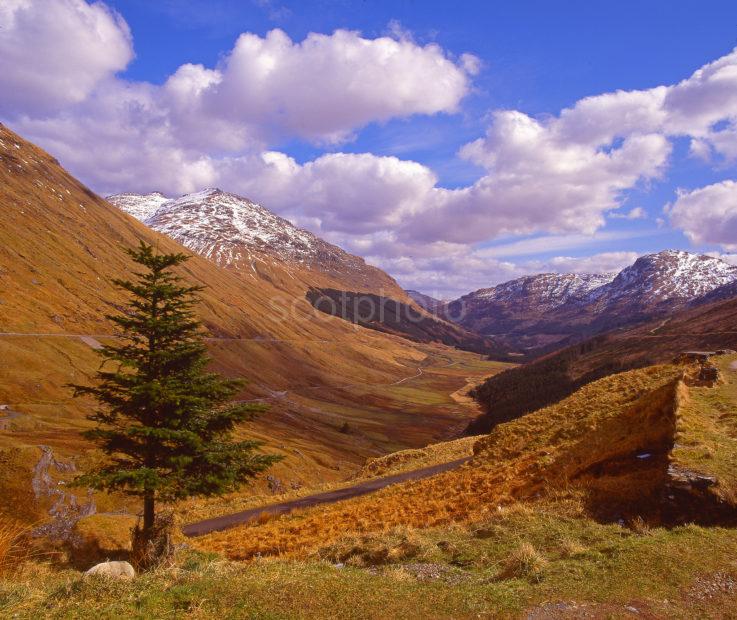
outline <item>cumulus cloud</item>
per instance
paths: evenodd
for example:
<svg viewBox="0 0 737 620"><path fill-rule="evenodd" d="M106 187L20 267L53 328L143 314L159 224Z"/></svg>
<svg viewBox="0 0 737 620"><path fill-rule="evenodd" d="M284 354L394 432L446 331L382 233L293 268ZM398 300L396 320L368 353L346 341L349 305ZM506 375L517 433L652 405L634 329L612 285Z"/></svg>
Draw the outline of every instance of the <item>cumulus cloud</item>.
<svg viewBox="0 0 737 620"><path fill-rule="evenodd" d="M65 105L83 101L103 79L125 68L134 55L129 29L122 17L101 3L89 4L83 0L3 0L0 5L0 112L7 115L48 113Z"/></svg>
<svg viewBox="0 0 737 620"><path fill-rule="evenodd" d="M178 116L207 125L214 119L226 119L235 124L251 124L266 139L282 135L295 136L328 142L338 142L347 138L354 130L371 122L418 114L453 113L470 88L469 76L478 68L473 56L466 54L454 63L438 45L419 46L408 38L397 39L388 37L368 39L353 31L339 30L330 35L311 33L302 42L294 42L282 30L274 29L263 37L250 33L240 35L233 49L217 69L208 69L200 65L183 65L169 79L165 87Z"/></svg>
<svg viewBox="0 0 737 620"><path fill-rule="evenodd" d="M683 230L686 235L692 242L720 244L724 248L730 251L737 250L737 181L728 180L691 191L679 190L677 200L665 208L672 225Z"/></svg>

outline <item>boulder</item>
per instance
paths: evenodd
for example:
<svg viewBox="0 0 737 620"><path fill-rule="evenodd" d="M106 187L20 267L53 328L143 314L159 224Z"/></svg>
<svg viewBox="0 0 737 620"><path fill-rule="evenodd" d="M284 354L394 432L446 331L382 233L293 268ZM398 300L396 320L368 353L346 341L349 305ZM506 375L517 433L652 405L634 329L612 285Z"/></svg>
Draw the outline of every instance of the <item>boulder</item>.
<svg viewBox="0 0 737 620"><path fill-rule="evenodd" d="M111 561L98 564L86 571L85 575L92 576L98 576L107 578L127 580L135 578L135 571L133 567L129 562L123 561Z"/></svg>

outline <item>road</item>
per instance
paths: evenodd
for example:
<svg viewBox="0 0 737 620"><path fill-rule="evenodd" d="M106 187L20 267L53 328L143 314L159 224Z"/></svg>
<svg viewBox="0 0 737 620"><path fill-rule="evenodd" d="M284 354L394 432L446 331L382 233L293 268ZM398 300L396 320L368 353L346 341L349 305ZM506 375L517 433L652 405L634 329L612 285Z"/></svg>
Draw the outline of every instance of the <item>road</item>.
<svg viewBox="0 0 737 620"><path fill-rule="evenodd" d="M312 507L324 504L330 504L343 500L368 494L398 483L426 478L457 468L469 461L472 457L466 457L454 461L364 482L354 486L317 494L294 500L269 505L201 521L183 526L182 531L186 537L195 537L232 528L256 520L264 513L271 515L287 514L296 509Z"/></svg>
<svg viewBox="0 0 737 620"><path fill-rule="evenodd" d="M49 337L78 339L97 351L103 346L97 339L116 339L120 336L107 334L83 334L61 333L33 333L11 332L0 332L0 337ZM332 386L322 385L302 387L306 390L317 390L342 389L367 385L372 386L390 386L399 385L407 381L423 375L423 369L418 366L416 374L388 383L377 384L371 383L354 383ZM281 342L291 342L291 340L284 340L260 338L241 338L207 337L205 341L240 341L268 343ZM289 392L281 391L271 396L236 402L261 402L284 399ZM333 341L321 340L295 340L293 342L310 342L329 343ZM457 362L451 362L449 367Z"/></svg>

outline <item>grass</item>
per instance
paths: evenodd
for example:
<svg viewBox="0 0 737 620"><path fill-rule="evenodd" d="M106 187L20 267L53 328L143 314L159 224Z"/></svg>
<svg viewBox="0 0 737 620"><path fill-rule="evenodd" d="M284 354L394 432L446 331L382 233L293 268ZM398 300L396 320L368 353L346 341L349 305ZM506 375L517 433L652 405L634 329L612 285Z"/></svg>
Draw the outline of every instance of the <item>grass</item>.
<svg viewBox="0 0 737 620"><path fill-rule="evenodd" d="M19 618L157 618L172 617L209 618L427 618L523 617L531 610L543 608L548 602L577 601L597 617L628 617L626 607L633 606L654 618L733 617L737 610L729 594L709 586L719 573L736 578L737 533L733 530L689 525L672 529L654 528L644 535L616 524L602 525L583 516L574 501L535 505L514 504L473 525L422 529L400 528L387 533L345 538L323 548L307 559L257 559L246 565L199 552L183 552L174 566L143 575L132 582L109 582L81 577L78 572L53 570L45 565L32 565L12 581L0 581L0 616Z"/></svg>
<svg viewBox="0 0 737 620"><path fill-rule="evenodd" d="M146 574L127 584L80 578L79 573L32 563L11 580L0 580L0 616L68 618L149 617L300 618L454 618L550 616L562 611L597 618L641 616L659 618L737 618L733 592L737 584L737 529L688 525L665 528L635 518L625 523L592 519L591 494L644 488L655 470L622 473L621 456L672 438L683 414L682 367L660 366L610 377L586 387L561 403L499 427L487 437L475 441L472 465L430 479L401 485L367 496L191 541L199 550L183 551L174 566ZM468 450L472 442L463 439L379 461L383 474L425 459L442 459ZM726 403L734 396L728 391L722 393ZM611 471L603 467L611 461L618 467ZM229 562L223 555L249 562Z"/></svg>
<svg viewBox="0 0 737 620"><path fill-rule="evenodd" d="M31 557L28 538L29 531L28 527L21 523L6 517L4 518L0 517L0 577L9 576L22 564Z"/></svg>
<svg viewBox="0 0 737 620"><path fill-rule="evenodd" d="M719 368L722 381L714 387L691 387L683 393L679 410L678 423L676 439L677 445L673 452L673 462L680 467L718 478L718 484L715 490L719 496L733 504L737 503L737 355L714 357L713 361Z"/></svg>

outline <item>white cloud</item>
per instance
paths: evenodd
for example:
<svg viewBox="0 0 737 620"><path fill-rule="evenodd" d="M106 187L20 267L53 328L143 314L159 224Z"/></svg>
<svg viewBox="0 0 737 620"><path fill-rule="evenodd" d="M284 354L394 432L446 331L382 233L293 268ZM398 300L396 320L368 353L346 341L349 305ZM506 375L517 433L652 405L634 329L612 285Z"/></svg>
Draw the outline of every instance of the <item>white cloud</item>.
<svg viewBox="0 0 737 620"><path fill-rule="evenodd" d="M3 0L0 4L0 112L8 115L48 113L65 105L83 101L103 79L125 68L133 56L131 37L127 24L119 15L101 3L89 4L83 0Z"/></svg>
<svg viewBox="0 0 737 620"><path fill-rule="evenodd" d="M683 230L687 237L694 243L708 243L719 244L724 248L731 251L737 250L737 181L728 180L691 191L679 190L677 200L665 208L672 225Z"/></svg>
<svg viewBox="0 0 737 620"><path fill-rule="evenodd" d="M570 250L581 250L587 248L594 248L606 242L624 241L640 237L647 237L651 235L652 231L600 231L590 235L577 234L559 235L544 235L531 238L511 241L476 250L480 256L497 258L502 257L507 258Z"/></svg>
<svg viewBox="0 0 737 620"><path fill-rule="evenodd" d="M631 209L625 213L613 213L609 216L614 219L637 220L646 218L646 214L645 210L641 207L636 207Z"/></svg>
<svg viewBox="0 0 737 620"><path fill-rule="evenodd" d="M419 46L407 37L366 39L355 31L339 30L330 35L311 33L301 42L293 42L282 30L274 29L263 37L250 33L240 35L233 49L218 69L210 70L201 66L183 65L166 84L177 108L188 107L204 124L213 118L254 125L266 137L285 135L329 142L338 142L349 137L354 130L371 122L419 114L453 113L469 90L469 77L478 67L470 55L463 55L457 63L450 59L438 45Z"/></svg>

